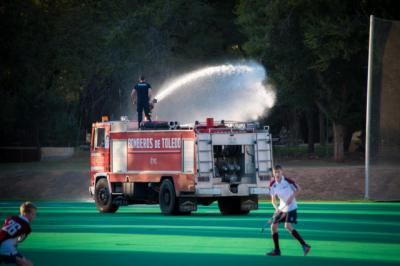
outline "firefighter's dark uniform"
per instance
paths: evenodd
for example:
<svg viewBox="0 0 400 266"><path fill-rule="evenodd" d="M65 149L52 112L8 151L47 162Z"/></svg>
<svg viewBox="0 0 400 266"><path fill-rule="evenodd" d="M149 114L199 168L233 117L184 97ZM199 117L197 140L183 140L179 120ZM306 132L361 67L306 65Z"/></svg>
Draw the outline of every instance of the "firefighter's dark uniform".
<svg viewBox="0 0 400 266"><path fill-rule="evenodd" d="M139 128L143 118L143 110L144 112L146 117L150 122L151 120L151 116L150 111L149 100L150 100L148 95L149 93L149 89L151 89L151 85L145 81L141 81L135 85L134 90L136 90L137 100L137 104L138 120Z"/></svg>

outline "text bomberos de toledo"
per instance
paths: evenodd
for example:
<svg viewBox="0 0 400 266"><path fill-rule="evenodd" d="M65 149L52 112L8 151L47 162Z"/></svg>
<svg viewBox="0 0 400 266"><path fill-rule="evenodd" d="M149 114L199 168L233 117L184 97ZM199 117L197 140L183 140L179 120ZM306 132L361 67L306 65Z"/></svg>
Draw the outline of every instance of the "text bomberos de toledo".
<svg viewBox="0 0 400 266"><path fill-rule="evenodd" d="M181 147L181 138L129 138L128 141L128 148L133 149L180 149Z"/></svg>

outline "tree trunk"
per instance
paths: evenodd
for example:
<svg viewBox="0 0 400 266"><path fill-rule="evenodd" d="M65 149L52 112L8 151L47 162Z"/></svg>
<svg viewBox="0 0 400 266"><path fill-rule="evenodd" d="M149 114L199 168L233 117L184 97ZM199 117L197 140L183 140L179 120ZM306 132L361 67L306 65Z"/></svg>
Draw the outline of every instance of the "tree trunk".
<svg viewBox="0 0 400 266"><path fill-rule="evenodd" d="M320 145L326 145L327 142L326 137L327 134L326 133L325 116L324 115L320 110L319 113L319 135Z"/></svg>
<svg viewBox="0 0 400 266"><path fill-rule="evenodd" d="M293 146L298 144L299 132L300 124L299 120L300 120L298 111L294 108L290 111L289 136L289 146Z"/></svg>
<svg viewBox="0 0 400 266"><path fill-rule="evenodd" d="M338 122L333 122L334 145L334 160L337 162L343 162L344 160L344 140L345 128L343 125L336 123Z"/></svg>
<svg viewBox="0 0 400 266"><path fill-rule="evenodd" d="M306 111L307 130L308 134L307 135L308 151L307 149L308 155L309 157L313 157L315 152L314 141L314 113L312 109L310 109Z"/></svg>

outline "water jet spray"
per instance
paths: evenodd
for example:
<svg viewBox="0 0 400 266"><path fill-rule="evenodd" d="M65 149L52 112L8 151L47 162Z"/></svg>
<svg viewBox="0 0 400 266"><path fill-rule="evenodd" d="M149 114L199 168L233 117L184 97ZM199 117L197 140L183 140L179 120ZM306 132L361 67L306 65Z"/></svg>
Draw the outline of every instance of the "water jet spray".
<svg viewBox="0 0 400 266"><path fill-rule="evenodd" d="M235 64L227 64L202 68L183 75L166 83L155 96L158 102L155 109L157 119L165 120L169 120L173 119L188 123L207 117L214 117L217 119L225 119L241 121L252 119L254 120L263 115L265 111L273 106L275 101L275 93L270 86L265 86L266 76L266 71L261 65L251 61L247 61Z"/></svg>

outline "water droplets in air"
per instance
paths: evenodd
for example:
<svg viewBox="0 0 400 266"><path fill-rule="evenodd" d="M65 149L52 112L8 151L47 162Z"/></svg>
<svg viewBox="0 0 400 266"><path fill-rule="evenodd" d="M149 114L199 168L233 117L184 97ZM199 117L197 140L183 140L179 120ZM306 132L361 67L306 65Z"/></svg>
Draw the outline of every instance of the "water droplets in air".
<svg viewBox="0 0 400 266"><path fill-rule="evenodd" d="M273 106L275 101L275 92L269 86L265 86L266 76L266 71L261 65L254 62L248 62L233 64L226 64L207 67L184 74L168 82L159 89L155 97L159 101L155 108L154 113L157 120L178 121L182 123L192 123L196 120L204 121L206 117L213 117L218 120L222 119L240 121L254 120L261 116Z"/></svg>

